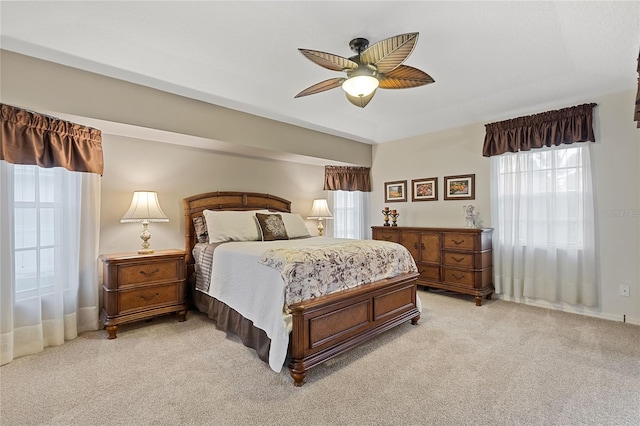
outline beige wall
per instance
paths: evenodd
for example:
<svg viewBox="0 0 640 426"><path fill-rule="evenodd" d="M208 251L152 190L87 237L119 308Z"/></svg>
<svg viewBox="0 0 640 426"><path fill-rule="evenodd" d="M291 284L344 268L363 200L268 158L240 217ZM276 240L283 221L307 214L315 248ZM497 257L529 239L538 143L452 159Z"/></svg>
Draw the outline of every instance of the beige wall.
<svg viewBox="0 0 640 426"><path fill-rule="evenodd" d="M216 141L282 153L297 154L322 159L328 162L337 161L353 165L369 166L371 161L371 145L271 120L134 84L18 54L0 49L0 94L4 103L37 111L72 115L188 135L211 140L211 146L217 149Z"/></svg>
<svg viewBox="0 0 640 426"><path fill-rule="evenodd" d="M128 208L134 190L157 190L162 209L170 219L170 223L153 223L149 225L152 235L151 244L152 248L184 248L184 219L181 200L188 196L217 190L264 192L279 196L292 201L292 211L305 217L311 209L313 199L326 196L322 189L325 167L266 159L252 158L147 140L108 135L104 135L103 141L105 169L102 181L100 253L108 253L138 250L141 244L139 236L142 229L140 224L121 224L120 219ZM311 233L315 232L315 222L309 221L307 225Z"/></svg>
<svg viewBox="0 0 640 426"><path fill-rule="evenodd" d="M543 301L535 301L531 303L622 321L625 315L627 322L640 323L640 193L638 189L640 178L640 130L636 129L632 116L635 93L631 91L583 101L597 103L594 129L597 141L593 146L594 176L596 192L597 224L599 243L600 305L594 309L582 309L570 306L553 306ZM491 215L489 178L490 160L481 155L485 132L483 123L396 141L374 146L372 168L373 191L371 200L373 224L383 224L381 209L386 205L399 210L399 225L444 227L451 226L464 226L463 201L445 201L442 194L443 176L476 173L476 199L468 202L476 206L487 227L491 226ZM408 179L408 199L411 200L410 179L439 177L439 200L426 202L384 203L384 182ZM630 284L630 297L619 297L619 284ZM569 105L557 105L561 108Z"/></svg>
<svg viewBox="0 0 640 426"><path fill-rule="evenodd" d="M381 225L383 221L381 210L386 206L399 211L398 225L407 226L462 227L465 223L462 205L473 204L483 220L485 226L490 226L489 159L481 156L484 133L484 125L477 124L377 145L373 147L372 175L373 187L371 198L373 224ZM475 200L443 200L444 176L466 175L475 173ZM431 178L438 177L438 201L411 202L411 183L413 179ZM384 203L384 182L407 180L407 202Z"/></svg>
<svg viewBox="0 0 640 426"><path fill-rule="evenodd" d="M304 215L311 209L312 199L327 196L323 190L324 164L348 164L369 166L371 162L371 146L366 144L243 113L206 103L3 50L0 50L0 90L1 102L68 119L103 130L105 169L102 181L100 253L138 250L140 225L119 223L120 218L128 208L133 190L157 190L164 210L171 222L150 224L152 248L184 248L184 230L181 198L203 192L233 190L271 193L292 201L292 211ZM315 232L315 224L310 222L307 226Z"/></svg>

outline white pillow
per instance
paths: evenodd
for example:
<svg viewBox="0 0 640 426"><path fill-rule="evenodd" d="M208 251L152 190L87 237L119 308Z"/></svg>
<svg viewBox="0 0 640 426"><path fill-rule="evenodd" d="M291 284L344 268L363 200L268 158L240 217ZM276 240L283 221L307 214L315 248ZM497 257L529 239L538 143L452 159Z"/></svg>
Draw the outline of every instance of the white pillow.
<svg viewBox="0 0 640 426"><path fill-rule="evenodd" d="M303 219L300 214L286 213L279 213L281 216L289 239L305 237L310 237L311 235L308 229L305 224Z"/></svg>
<svg viewBox="0 0 640 426"><path fill-rule="evenodd" d="M205 217L209 238L209 243L215 243L227 241L256 241L261 240L260 230L254 213L269 213L269 210L235 211L218 211L204 210L203 213Z"/></svg>

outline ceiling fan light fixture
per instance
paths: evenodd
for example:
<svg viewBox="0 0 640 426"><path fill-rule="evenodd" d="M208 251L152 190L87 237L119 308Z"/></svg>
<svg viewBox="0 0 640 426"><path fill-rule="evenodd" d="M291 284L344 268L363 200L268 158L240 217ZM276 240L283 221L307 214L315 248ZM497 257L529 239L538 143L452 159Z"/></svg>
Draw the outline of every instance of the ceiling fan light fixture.
<svg viewBox="0 0 640 426"><path fill-rule="evenodd" d="M357 97L363 97L367 96L377 89L379 85L379 80L375 77L368 75L356 75L358 76L353 76L344 81L342 85L343 90L352 96Z"/></svg>

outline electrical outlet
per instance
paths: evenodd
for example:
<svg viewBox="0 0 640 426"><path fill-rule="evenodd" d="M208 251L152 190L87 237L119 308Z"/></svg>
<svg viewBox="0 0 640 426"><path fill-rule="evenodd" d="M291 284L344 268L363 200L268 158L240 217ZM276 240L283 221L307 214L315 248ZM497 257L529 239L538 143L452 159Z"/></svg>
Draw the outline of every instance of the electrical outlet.
<svg viewBox="0 0 640 426"><path fill-rule="evenodd" d="M629 295L630 289L629 285L627 285L621 284L619 287L619 295L621 296L628 297Z"/></svg>

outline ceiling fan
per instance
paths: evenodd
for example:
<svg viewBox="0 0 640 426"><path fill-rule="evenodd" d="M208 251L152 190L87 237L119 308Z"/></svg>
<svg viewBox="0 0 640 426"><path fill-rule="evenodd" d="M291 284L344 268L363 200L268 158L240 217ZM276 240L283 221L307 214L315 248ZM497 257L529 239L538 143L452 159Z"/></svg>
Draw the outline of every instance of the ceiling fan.
<svg viewBox="0 0 640 426"><path fill-rule="evenodd" d="M411 88L433 83L434 79L426 73L418 69L402 64L412 52L417 42L419 32L413 32L399 35L385 39L369 46L369 41L364 38L355 38L348 44L355 55L349 58L319 51L304 49L298 49L304 56L316 64L333 71L346 72L346 77L332 78L313 85L298 93L295 98L316 94L328 90L341 87L345 90L347 99L354 105L363 108L369 103L375 94L377 88L388 89Z"/></svg>

